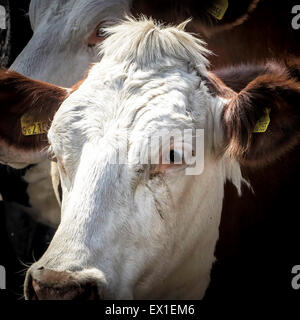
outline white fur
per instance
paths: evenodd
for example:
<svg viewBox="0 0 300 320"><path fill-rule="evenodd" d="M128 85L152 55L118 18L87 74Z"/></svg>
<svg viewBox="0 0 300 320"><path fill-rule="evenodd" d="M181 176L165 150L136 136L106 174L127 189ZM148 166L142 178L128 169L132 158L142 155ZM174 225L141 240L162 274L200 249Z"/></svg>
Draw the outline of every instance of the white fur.
<svg viewBox="0 0 300 320"><path fill-rule="evenodd" d="M222 208L225 181L230 178L240 191L242 180L239 164L225 157L218 157L223 138L220 116L225 100L211 96L199 74L206 75L206 60L203 55L208 53L201 42L186 33L180 28L165 28L155 24L150 20L143 19L138 22L131 20L117 27L108 29L111 36L104 43L102 49L102 60L93 67L84 83L64 102L55 116L48 135L52 150L57 158L63 188L62 221L46 253L34 267L41 266L60 271L82 271L93 269L100 270L105 280L99 278L99 287L105 298L128 299L202 299L209 284ZM149 167L132 164L132 160L145 143L144 136L153 136L161 129L174 129L201 128L205 130L205 170L200 176L186 176L184 170L169 169L165 174L149 179ZM127 165L111 165L117 149L122 150L129 146L129 161Z"/></svg>
<svg viewBox="0 0 300 320"><path fill-rule="evenodd" d="M71 86L82 78L90 63L96 62L97 56L97 50L94 48L88 48L87 39L100 22L104 25L110 24L123 17L124 13L129 10L129 5L130 1L126 0L46 0L32 0L30 4L29 13L30 20L34 33L32 38L13 64L11 69L35 79L45 81L66 87Z"/></svg>

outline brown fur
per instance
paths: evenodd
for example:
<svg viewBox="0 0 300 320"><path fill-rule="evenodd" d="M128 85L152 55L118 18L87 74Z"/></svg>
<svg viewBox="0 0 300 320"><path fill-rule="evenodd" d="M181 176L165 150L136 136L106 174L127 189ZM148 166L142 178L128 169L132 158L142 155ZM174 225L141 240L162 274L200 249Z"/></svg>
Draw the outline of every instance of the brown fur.
<svg viewBox="0 0 300 320"><path fill-rule="evenodd" d="M222 80L213 73L211 72L209 72L207 77L203 77L201 78L205 81L211 95L213 96L217 96L229 99L230 98L234 95L234 94L230 86L226 86Z"/></svg>
<svg viewBox="0 0 300 320"><path fill-rule="evenodd" d="M221 79L224 84L233 90L238 93L243 89L253 80L257 77L264 74L277 74L281 73L284 67L279 63L275 61L268 61L267 63L261 64L247 63L249 64L234 65L219 69L213 71L215 77Z"/></svg>
<svg viewBox="0 0 300 320"><path fill-rule="evenodd" d="M21 117L25 114L31 114L37 121L44 120L48 122L48 128L55 113L68 94L67 90L50 84L30 79L15 72L10 71L0 70L0 146L8 148L12 147L24 150L40 150L47 145L47 138L45 134L30 136L23 136L21 126Z"/></svg>
<svg viewBox="0 0 300 320"><path fill-rule="evenodd" d="M230 29L242 23L247 19L249 15L256 7L260 0L247 0L243 1L237 0L229 0L229 6L222 20L219 20L209 13L209 10L217 0L208 0L204 1L192 0L188 0L184 1L180 0L163 0L165 1L157 0L150 1L144 0L134 0L132 10L135 15L142 13L149 16L152 16L156 19L173 23L179 23L192 17L195 19L188 29L200 29L202 34L209 35L220 30Z"/></svg>
<svg viewBox="0 0 300 320"><path fill-rule="evenodd" d="M273 63L272 68L267 72L260 74L238 93L226 107L223 112L223 118L224 128L228 141L228 152L244 164L254 166L261 166L274 161L282 156L299 143L300 135L300 109L298 105L300 97L300 82L291 76L288 69L282 65ZM271 121L266 133L253 133L255 125L264 115L266 107L271 109L270 117Z"/></svg>

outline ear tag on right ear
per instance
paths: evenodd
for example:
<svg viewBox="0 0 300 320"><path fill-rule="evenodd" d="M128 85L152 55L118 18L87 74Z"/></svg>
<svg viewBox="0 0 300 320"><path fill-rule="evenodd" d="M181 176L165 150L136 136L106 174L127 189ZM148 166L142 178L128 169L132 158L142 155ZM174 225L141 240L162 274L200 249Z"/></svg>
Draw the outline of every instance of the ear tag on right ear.
<svg viewBox="0 0 300 320"><path fill-rule="evenodd" d="M28 114L24 114L21 118L21 122L22 134L25 136L41 135L46 133L45 127L46 129L46 121L38 120L34 119L34 117Z"/></svg>
<svg viewBox="0 0 300 320"><path fill-rule="evenodd" d="M266 108L265 110L265 114L257 123L253 131L255 133L262 133L266 132L269 126L271 120L270 119L270 114L271 108Z"/></svg>
<svg viewBox="0 0 300 320"><path fill-rule="evenodd" d="M220 20L222 20L228 8L229 4L228 5L228 0L216 0L216 2L212 4L212 7L208 9L208 12L217 19Z"/></svg>

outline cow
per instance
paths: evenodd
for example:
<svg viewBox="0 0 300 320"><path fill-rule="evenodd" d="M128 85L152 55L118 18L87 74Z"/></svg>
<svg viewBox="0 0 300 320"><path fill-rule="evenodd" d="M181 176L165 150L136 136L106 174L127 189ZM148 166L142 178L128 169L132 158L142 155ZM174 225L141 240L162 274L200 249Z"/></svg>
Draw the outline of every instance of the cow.
<svg viewBox="0 0 300 320"><path fill-rule="evenodd" d="M136 20L128 18L124 23L105 29L109 37L102 43L100 55L102 59L91 68L86 78L71 89L33 80L11 71L2 72L0 77L1 117L1 161L17 166L40 161L48 155L57 162L62 188L62 219L54 237L44 256L27 271L24 296L28 299L166 299L203 299L209 283L219 231L226 180L230 180L242 198L242 186L251 187L242 176L241 164L259 167L267 166L299 144L299 103L300 83L294 73L282 63L271 62L267 67L255 66L248 72L246 67L234 70L232 76L240 75L246 86L237 93L223 82L217 75L208 70L207 50L201 40L184 31L185 23L175 27L165 27L146 18ZM159 155L159 163L135 163L136 156L141 153L147 158L148 137L156 136L159 131L180 130L204 130L204 169L192 175L186 169L194 169L190 160L196 151L193 139L180 145L172 143L168 152L170 162L162 163L163 149L154 147L151 151ZM43 123L45 128L50 127L48 134L24 135L20 119L26 116L32 124ZM127 162L115 162L117 153L127 153ZM18 131L17 137L8 130L13 123Z"/></svg>
<svg viewBox="0 0 300 320"><path fill-rule="evenodd" d="M188 30L201 35L215 54L209 57L213 68L239 63L257 62L276 57L289 61L290 57L299 55L298 43L299 32L291 27L293 1L276 2L268 0L260 1L239 1L231 0L224 16L220 20L210 12L215 2L211 0L203 1L178 1L150 1L125 1L118 5L117 1L79 1L46 1L31 0L29 15L34 32L33 37L11 68L37 80L49 81L66 87L81 78L84 71L81 65L88 65L98 59L93 54L85 55L86 51L93 52L98 50L94 46L103 40L102 26L105 26L121 17L121 6L126 12L128 8L136 15L144 13L165 21L181 21L192 16L193 20L187 26ZM297 166L299 154L296 148L282 158L262 169L253 168L243 165L241 171L256 191L255 195L247 188L243 188L244 198L239 198L230 182L226 184L220 235L216 256L228 259L228 249L235 251L237 243L241 243L241 235L237 230L243 225L246 230L257 221L264 221L270 237L269 220L274 221L274 210L289 211L289 219L294 219L295 195L294 185L298 178ZM44 222L56 227L60 219L60 211L54 196L49 178L50 162L45 160L42 164L28 167L24 178L29 184L28 190L31 205L39 209L39 212L32 210L35 217ZM52 162L52 177L57 197L61 201L61 192L56 164ZM71 24L83 27L91 21L91 27L86 29L87 33L72 31ZM91 20L96 16L85 14L89 8L100 18L93 26ZM241 268L252 265L250 255ZM226 270L235 274L240 270L236 267L234 272L231 264ZM2 188L5 200L7 198L7 183ZM272 261L262 253L261 257L263 261ZM290 262L294 264L295 254L290 254ZM289 264L279 271L287 272ZM226 84L230 86L232 81L225 78ZM256 244L261 252L265 252L261 245ZM260 282L253 276L253 285ZM269 188L265 188L265 181L269 181ZM83 15L77 15L79 7ZM56 32L55 27L65 32ZM74 48L74 43L82 45ZM59 67L54 66L56 60ZM15 181L10 178L11 185ZM64 48L64 54L59 48ZM292 238L290 244L296 241ZM78 59L82 63L75 63ZM243 219L239 213L243 212ZM246 245L251 246L252 242Z"/></svg>
<svg viewBox="0 0 300 320"><path fill-rule="evenodd" d="M149 8L140 8L142 2L129 0L91 1L51 1L32 0L30 4L29 15L32 28L34 32L33 37L12 65L11 69L32 78L64 86L71 86L81 78L91 63L97 60L96 44L103 42L102 28L113 23L124 16L124 13L131 11L138 15ZM24 179L28 184L27 194L28 193L30 205L38 210L38 212L32 210L31 213L40 221L54 227L58 226L60 219L59 211L60 195L60 188L56 166L53 162L50 170L50 162L47 160L39 164L32 166L25 172ZM253 0L245 5L235 4L235 8L239 7L238 13L229 11L229 21L224 24L228 25L242 18L255 7ZM204 22L218 21L207 12L213 1L203 1L203 4L197 7L197 12L205 11L205 15L196 18ZM173 4L168 4L169 10L177 7ZM152 13L155 14L155 5ZM51 186L54 185L54 193ZM190 3L187 7L194 5Z"/></svg>
<svg viewBox="0 0 300 320"><path fill-rule="evenodd" d="M38 80L46 81L63 86L68 86L79 80L89 65L97 59L95 54L96 50L95 46L103 40L102 27L110 24L122 17L124 12L131 11L137 15L144 11L138 8L142 2L123 0L105 1L101 0L95 1L51 1L32 0L29 9L29 16L32 28L34 32L33 36L11 67L11 69ZM28 229L27 223L23 220L32 218L49 226L56 228L60 220L60 210L56 200L61 203L61 193L60 182L56 164L52 162L50 170L50 162L46 160L39 164L33 164L21 170L16 170L0 165L1 173L1 184L0 189L5 201L4 207L12 228L7 228L8 237L16 238L16 230ZM241 6L238 1L234 6L230 6L227 11L224 20L227 26L254 9L254 2L249 1ZM214 5L211 0L206 0L197 5L196 11L206 13L196 18L213 25L219 21L209 12L210 7ZM27 262L31 261L31 255L40 256L40 251L35 244L25 250L26 254L20 254L20 242L22 248L24 241L12 240L17 246L18 258ZM15 44L20 47L28 41L22 33L22 39ZM18 219L13 217L16 211L21 211ZM22 218L21 212L25 212L31 216ZM172 11L177 5L169 3L169 7ZM31 238L27 233L27 243L32 243ZM42 242L48 243L48 234ZM14 29L14 38L18 35L18 31ZM19 231L22 237L25 237L24 231ZM20 226L17 222L21 220L24 225ZM153 16L156 10L153 3ZM54 193L51 184L51 178L54 188ZM24 21L26 16L20 18ZM187 4L188 7L193 4Z"/></svg>
<svg viewBox="0 0 300 320"><path fill-rule="evenodd" d="M233 0L228 3L224 1L220 9L215 0L197 1L164 1L124 0L56 1L31 0L29 14L32 28L34 32L33 36L23 51L12 65L11 69L32 78L67 87L72 85L80 79L90 64L96 61L96 45L104 39L101 28L114 23L123 16L125 12L131 11L135 16L144 13L167 22L181 22L190 17L194 17L187 27L189 31L199 34L207 42L209 48L215 53L209 58L213 68L239 63L244 63L262 61L268 58L290 59L299 55L298 42L298 32L292 29L290 23L293 1L287 1L276 4L272 1L249 0L243 1ZM42 221L52 226L57 226L60 220L59 207L55 198L60 202L60 187L56 165L52 164L51 170L49 160L31 167L26 172L24 179L29 184L28 191L31 206L39 210L33 214ZM52 178L52 183L54 187L55 197L51 185L50 171ZM268 14L272 7L272 17ZM221 15L217 13L216 9L221 10ZM246 42L244 34L249 35ZM269 18L267 22L265 18L266 14Z"/></svg>

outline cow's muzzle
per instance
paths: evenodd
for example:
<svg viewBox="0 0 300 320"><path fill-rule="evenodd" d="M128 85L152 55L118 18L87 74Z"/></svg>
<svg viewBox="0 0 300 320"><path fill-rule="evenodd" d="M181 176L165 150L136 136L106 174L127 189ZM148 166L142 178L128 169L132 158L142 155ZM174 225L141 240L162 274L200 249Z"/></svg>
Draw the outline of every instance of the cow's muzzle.
<svg viewBox="0 0 300 320"><path fill-rule="evenodd" d="M80 279L73 275L72 272L60 272L44 268L43 266L38 268L30 268L27 274L24 290L25 290L25 298L28 300L83 300L81 301L90 300L100 300L101 296L99 293L99 288L95 280L86 278Z"/></svg>

